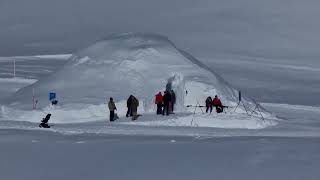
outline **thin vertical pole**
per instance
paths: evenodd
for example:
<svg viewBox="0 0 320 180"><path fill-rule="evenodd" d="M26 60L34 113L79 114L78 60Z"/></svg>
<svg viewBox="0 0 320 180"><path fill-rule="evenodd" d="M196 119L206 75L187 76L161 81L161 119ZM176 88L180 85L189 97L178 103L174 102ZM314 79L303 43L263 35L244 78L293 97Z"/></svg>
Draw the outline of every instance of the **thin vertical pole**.
<svg viewBox="0 0 320 180"><path fill-rule="evenodd" d="M13 66L13 70L14 72L13 73L15 79L16 76L16 63L14 58Z"/></svg>
<svg viewBox="0 0 320 180"><path fill-rule="evenodd" d="M33 109L35 109L35 91L33 87L32 93L32 97L33 105Z"/></svg>

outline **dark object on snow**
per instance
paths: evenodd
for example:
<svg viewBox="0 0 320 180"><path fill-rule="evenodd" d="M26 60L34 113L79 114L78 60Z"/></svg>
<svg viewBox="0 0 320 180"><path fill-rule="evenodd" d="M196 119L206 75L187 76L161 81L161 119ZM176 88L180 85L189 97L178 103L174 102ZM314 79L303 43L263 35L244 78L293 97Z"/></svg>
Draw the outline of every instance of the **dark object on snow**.
<svg viewBox="0 0 320 180"><path fill-rule="evenodd" d="M223 111L223 106L216 106L216 112L218 113L222 113Z"/></svg>
<svg viewBox="0 0 320 180"><path fill-rule="evenodd" d="M169 91L165 91L163 98L163 104L164 106L162 114L164 115L166 115L164 114L169 115L169 105L172 101L172 99L171 95Z"/></svg>
<svg viewBox="0 0 320 180"><path fill-rule="evenodd" d="M44 117L39 125L40 128L50 128L49 124L48 126L48 121L50 120L51 114L49 114L51 113L47 114L45 118Z"/></svg>
<svg viewBox="0 0 320 180"><path fill-rule="evenodd" d="M108 103L108 107L110 111L110 121L114 121L115 119L115 112L113 111L117 110L117 109L114 102L112 97L110 97L110 99Z"/></svg>
<svg viewBox="0 0 320 180"><path fill-rule="evenodd" d="M171 99L171 112L173 113L174 110L174 106L176 102L176 95L174 91L172 90L170 91Z"/></svg>
<svg viewBox="0 0 320 180"><path fill-rule="evenodd" d="M127 110L126 117L130 117L128 116L132 117L133 116L132 112L131 107L133 96L134 95L130 95L128 99L127 100Z"/></svg>
<svg viewBox="0 0 320 180"><path fill-rule="evenodd" d="M132 116L132 120L137 120L138 116L137 111L137 109L139 105L139 101L136 97L132 96L131 108Z"/></svg>
<svg viewBox="0 0 320 180"><path fill-rule="evenodd" d="M210 113L212 113L213 105L212 99L209 95L209 98L208 96L205 102L206 106L206 112L207 114L210 108Z"/></svg>
<svg viewBox="0 0 320 180"><path fill-rule="evenodd" d="M57 105L58 103L58 101L57 100L53 100L51 103L53 104L51 105Z"/></svg>

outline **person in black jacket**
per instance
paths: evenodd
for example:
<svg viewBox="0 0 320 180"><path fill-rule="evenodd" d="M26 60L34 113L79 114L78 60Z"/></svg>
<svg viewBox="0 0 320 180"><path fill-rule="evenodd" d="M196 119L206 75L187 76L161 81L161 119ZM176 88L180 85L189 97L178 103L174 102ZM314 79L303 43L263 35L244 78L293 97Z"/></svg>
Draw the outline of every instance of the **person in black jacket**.
<svg viewBox="0 0 320 180"><path fill-rule="evenodd" d="M176 96L174 91L172 90L170 91L171 97L171 111L173 114L174 110L174 106L176 102Z"/></svg>
<svg viewBox="0 0 320 180"><path fill-rule="evenodd" d="M171 97L171 93L169 91L165 91L163 98L164 107L163 112L163 116L166 112L166 115L169 115L169 104L170 104L172 100Z"/></svg>
<svg viewBox="0 0 320 180"><path fill-rule="evenodd" d="M206 106L206 112L207 114L210 108L210 115L212 112L213 107L212 98L210 96L208 97L207 98L205 102Z"/></svg>
<svg viewBox="0 0 320 180"><path fill-rule="evenodd" d="M130 117L128 116L132 117L133 116L132 113L131 107L132 103L133 95L130 95L128 99L127 100L127 105L128 111L127 109L126 117Z"/></svg>

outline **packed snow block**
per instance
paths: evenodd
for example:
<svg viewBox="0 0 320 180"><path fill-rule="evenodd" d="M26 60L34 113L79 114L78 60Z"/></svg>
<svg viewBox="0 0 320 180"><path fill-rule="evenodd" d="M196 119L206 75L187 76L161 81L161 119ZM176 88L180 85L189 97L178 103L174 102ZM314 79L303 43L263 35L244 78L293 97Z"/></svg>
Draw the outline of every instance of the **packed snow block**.
<svg viewBox="0 0 320 180"><path fill-rule="evenodd" d="M154 111L155 107L154 102L154 96L157 92L164 91L169 82L177 97L176 107L178 111L184 111L186 89L185 84L199 83L208 85L221 97L222 101L229 105L236 104L238 99L237 95L237 91L233 88L211 69L200 62L189 54L179 49L170 41L166 37L155 34L133 33L126 33L111 36L73 54L65 65L55 73L46 78L41 79L35 83L27 87L21 89L6 101L6 105L15 109L27 110L31 109L32 90L34 87L34 92L35 98L38 102L37 108L42 109L48 107L48 92L54 92L60 95L59 105L70 108L85 107L88 105L95 105L99 106L105 103L109 97L113 97L116 102L125 102L129 95L131 94L138 98L143 106L143 111ZM193 89L192 94L203 94L200 89ZM206 101L199 96L199 101Z"/></svg>

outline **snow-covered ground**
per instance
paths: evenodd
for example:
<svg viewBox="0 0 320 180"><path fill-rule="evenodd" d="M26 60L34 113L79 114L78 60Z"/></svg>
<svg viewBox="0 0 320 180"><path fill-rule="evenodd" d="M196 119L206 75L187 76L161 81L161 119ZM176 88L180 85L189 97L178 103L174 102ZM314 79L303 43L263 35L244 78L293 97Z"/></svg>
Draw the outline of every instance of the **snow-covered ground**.
<svg viewBox="0 0 320 180"><path fill-rule="evenodd" d="M148 113L141 117L139 122L133 123L124 118L125 110L125 101L117 103L119 111L120 120L110 127L116 129L113 133L118 134L125 133L121 130L134 134L164 134L159 131L151 132L155 129L169 129L168 133L172 135L194 135L194 129L204 129L206 130L199 130L200 134L203 131L205 136L209 134L207 129L211 127L220 128L236 128L233 132L229 130L214 130L214 135L223 136L225 131L234 135L251 135L249 134L259 135L263 134L267 136L304 136L318 136L318 127L316 126L318 122L318 107L308 106L298 106L268 103L263 105L264 107L280 117L277 121L262 121L258 118L248 118L244 112L239 114L234 114L232 109L226 109L227 114L215 115L201 114L199 107L194 115L192 115L194 108L189 108L190 114L186 113L179 114L168 118L164 117L155 117L152 113ZM69 132L73 132L72 128L75 128L74 132L79 133L93 133L95 130L100 132L107 133L111 131L99 127L107 121L108 114L105 104L95 105L91 105L77 111L73 108L68 110L68 107L54 107L48 106L43 112L37 111L31 111L29 116L22 115L18 112L13 112L11 119L18 122L7 121L11 118L1 121L3 128L8 128L13 129L16 127L37 130L36 125L46 112L54 112L51 122L56 124L55 131L68 134ZM50 74L50 70L45 74L37 75L37 69L34 74L25 73L20 75L20 78L10 78L3 76L0 81L2 85L0 90L8 93L2 93L2 98L7 97L22 87L32 83L37 79L40 79ZM17 71L30 67L34 67L39 70L47 70L60 68L66 61L60 58L55 59L52 55L50 60L46 58L42 57L44 62L46 60L51 63L43 64L45 66L35 66L38 62L29 57L20 57L20 61L23 62L22 67L17 61ZM186 104L196 104L199 99L203 99L208 95L214 93L206 90L207 87L202 84L193 83L193 86L186 84L190 90L188 97L186 95ZM204 94L196 99L189 97L193 97L193 87L201 90ZM250 129L260 129L269 125L276 125L275 127L269 128L259 131L236 130L239 128ZM2 62L5 66L9 66L12 62L12 58L2 58ZM77 129L72 125L68 125L73 122L83 122L85 125ZM172 126L180 126L176 129L189 129L192 127L190 131L186 130L185 133L176 132ZM27 77L33 76L35 79L22 79L23 74ZM34 123L24 123L26 117L30 118L26 121L30 121ZM92 124L86 123L88 119L92 119ZM85 129L86 125L91 126L90 130ZM62 121L65 117L72 118L68 120ZM134 129L128 132L128 126ZM149 132L145 126L152 128ZM6 107L2 107L2 111L6 111ZM69 117L65 114L70 114L74 116ZM67 123L67 125L61 125L60 123ZM237 121L242 118L243 120ZM56 61L59 63L54 63ZM165 128L160 128L162 126Z"/></svg>
<svg viewBox="0 0 320 180"><path fill-rule="evenodd" d="M308 179L315 180L320 177L318 170L320 163L319 148L320 126L319 122L320 108L312 104L297 105L269 103L273 100L271 96L262 106L279 117L278 119L271 119L262 120L257 117L249 117L241 110L235 113L232 108L226 110L226 114L203 114L198 108L194 116L192 108L185 112L180 112L170 116L158 116L150 112L145 112L136 123L124 117L125 109L125 101L117 102L120 119L113 123L108 122L108 112L104 103L95 105L83 106L76 112L73 106L44 107L44 112L32 111L28 114L11 111L8 116L0 121L0 142L1 146L0 155L1 161L0 165L1 179L129 179L224 179ZM43 57L19 57L16 66L19 73L17 78L10 78L10 70L5 68L0 73L4 72L0 79L0 100L7 98L19 89L46 77L66 63L66 59L42 56ZM199 83L185 83L190 92L185 98L187 104L194 104L208 95L213 93L210 86ZM39 129L37 125L46 112L52 112L53 129ZM1 58L1 67L12 67L12 59L7 58ZM229 70L227 61L220 70L223 75L233 69L232 65ZM193 88L200 89L203 94L193 94ZM271 66L264 66L265 71L275 68ZM264 88L268 87L268 82L261 82ZM2 106L1 112L7 112L7 107ZM293 69L298 73L305 69ZM31 71L25 71L30 67L35 68ZM72 118L65 121L60 121L67 117ZM35 65L43 62L41 66Z"/></svg>
<svg viewBox="0 0 320 180"><path fill-rule="evenodd" d="M29 1L11 0L0 2L0 55L13 57L0 57L0 95L1 113L5 112L5 117L0 117L0 180L67 179L85 180L90 179L179 179L268 180L319 180L320 118L320 74L319 47L320 41L319 0L270 0L266 1L248 0L231 0L227 1L215 0L163 0L159 1L141 0L136 1L102 0L81 1L77 0L56 0L52 1L34 0ZM108 120L105 99L87 99L95 104L63 104L62 94L57 92L61 100L58 107L49 107L47 101L40 103L36 111L29 111L32 107L32 100L30 92L22 94L26 101L24 110L13 103L11 107L7 106L8 98L18 91L26 92L23 88L37 81L42 84L45 78L62 68L70 55L19 56L23 55L71 53L115 32L155 32L169 37L180 48L186 50L235 87L242 90L244 96L256 99L265 108L280 118L262 121L258 117L247 117L241 110L233 114L232 108L227 109L227 114L202 114L199 108L193 116L193 108L167 117L157 116L143 108L138 111L144 114L135 124L123 116L125 111L123 98L117 99L120 119L112 124ZM186 83L191 94L185 97L185 103L196 104L207 96L215 93L209 83ZM51 129L37 129L38 122L49 111L54 113L50 122L56 125ZM93 96L107 98L105 94L95 94L95 90L89 89ZM13 60L16 60L16 78L13 79ZM89 58L83 57L80 62L85 62ZM202 92L194 94L193 88ZM149 104L148 108L152 111L154 107ZM144 66L134 66L143 69Z"/></svg>
<svg viewBox="0 0 320 180"><path fill-rule="evenodd" d="M1 160L0 165L1 179L10 180L40 180L45 179L49 180L64 179L86 180L91 179L150 179L158 180L169 179L181 179L185 180L198 179L225 179L232 180L237 179L282 180L286 179L295 180L307 179L312 180L317 180L320 175L318 168L320 164L319 147L320 142L319 138L255 137L227 137L203 139L195 137L183 137L171 136L167 137L151 136L140 136L108 135L104 136L91 134L67 136L48 132L39 131L35 132L20 130L0 130L0 145L1 143L0 156Z"/></svg>

